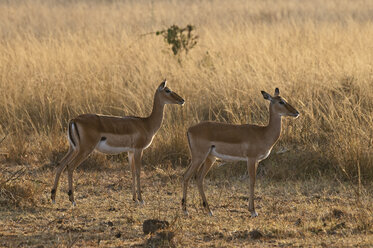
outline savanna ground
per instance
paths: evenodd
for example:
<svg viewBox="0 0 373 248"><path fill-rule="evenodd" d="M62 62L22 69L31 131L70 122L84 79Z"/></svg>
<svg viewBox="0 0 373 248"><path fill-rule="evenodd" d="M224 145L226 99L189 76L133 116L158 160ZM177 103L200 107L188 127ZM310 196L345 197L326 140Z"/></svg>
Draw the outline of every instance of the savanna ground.
<svg viewBox="0 0 373 248"><path fill-rule="evenodd" d="M286 181L274 182L260 176L256 192L257 218L251 218L248 209L248 179L231 172L232 168L218 167L212 171L206 183L206 192L214 214L212 218L202 211L200 198L196 186L192 182L189 196L189 209L190 217L185 217L180 210L181 191L180 178L182 171L160 166L156 169L147 168L141 177L143 185L143 196L146 202L145 206L138 206L132 200L130 171L120 163L112 162L100 171L90 169L84 165L76 175L77 181L77 206L73 209L66 193L67 183L63 181L56 205L51 204L49 198L49 179L41 179L41 189L34 193L37 207L33 206L19 208L1 207L0 245L14 247L93 247L97 246L108 247L142 247L150 236L143 234L142 223L147 219L167 220L171 224L170 229L175 235L171 245L178 247L205 247L286 246L302 246L345 247L352 246L367 247L373 245L372 224L372 188L363 191L359 202L356 201L356 193L350 186L342 183L320 179L304 181ZM48 178L52 177L50 170L35 167L20 183L29 183L31 179L38 178L42 175ZM258 230L263 236L258 239L251 238L249 231ZM238 168L244 175L244 165ZM169 247L169 243L164 241L165 247Z"/></svg>
<svg viewBox="0 0 373 248"><path fill-rule="evenodd" d="M171 244L179 247L296 246L373 246L373 201L372 197L373 161L373 1L340 1L270 1L61 1L55 0L23 1L0 1L0 133L4 138L0 144L0 245L5 247L106 246L142 246L149 237L142 234L142 221L152 218L168 220L175 235ZM299 119L284 119L282 136L270 155L259 167L256 191L257 218L250 218L247 208L248 186L244 163L229 163L214 167L205 180L205 190L215 216L209 217L202 212L199 195L193 182L189 187L189 217L184 217L180 211L181 189L181 176L187 165L189 156L185 131L191 125L203 120L216 120L225 122L266 124L268 117L267 104L260 94L260 89L272 93L275 87L279 87L282 95L302 113ZM68 119L82 113L147 116L150 112L154 91L163 78L167 78L170 87L186 99L185 107L167 106L162 128L151 145L144 153L142 181L145 206L135 206L130 197L131 181L125 155L115 156L93 155L74 173L77 207L71 208L67 195L66 174L62 175L56 205L50 204L49 197L56 164L67 150L66 131ZM188 24L195 24L199 36L197 46L186 55L174 56L162 38L154 33L174 24L183 27ZM253 230L259 230L263 236L256 240L248 233Z"/></svg>

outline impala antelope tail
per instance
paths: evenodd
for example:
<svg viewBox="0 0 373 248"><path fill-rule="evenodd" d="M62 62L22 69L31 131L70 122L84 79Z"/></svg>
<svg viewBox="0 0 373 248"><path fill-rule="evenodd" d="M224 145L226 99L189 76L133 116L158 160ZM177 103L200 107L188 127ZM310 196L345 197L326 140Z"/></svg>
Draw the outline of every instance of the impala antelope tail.
<svg viewBox="0 0 373 248"><path fill-rule="evenodd" d="M79 138L80 140L79 134L76 123L72 120L69 122L68 131L68 139L70 144L75 148L79 145Z"/></svg>

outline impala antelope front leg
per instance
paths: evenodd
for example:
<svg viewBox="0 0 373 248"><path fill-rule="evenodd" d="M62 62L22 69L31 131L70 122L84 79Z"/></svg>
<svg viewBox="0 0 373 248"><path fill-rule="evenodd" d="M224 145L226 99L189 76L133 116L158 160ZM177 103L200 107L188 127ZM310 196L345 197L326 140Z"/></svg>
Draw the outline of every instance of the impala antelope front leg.
<svg viewBox="0 0 373 248"><path fill-rule="evenodd" d="M137 190L137 199L141 205L144 205L145 203L142 198L141 193L141 189L140 178L142 162L141 159L142 159L142 155L143 151L141 150L136 150L134 154L134 159L136 172Z"/></svg>
<svg viewBox="0 0 373 248"><path fill-rule="evenodd" d="M254 192L256 176L256 172L258 164L258 162L254 159L248 159L247 166L249 177L249 200L249 210L251 213L251 217L257 217L258 215L255 210L254 203Z"/></svg>
<svg viewBox="0 0 373 248"><path fill-rule="evenodd" d="M128 159L132 176L132 198L135 203L137 202L136 195L136 170L134 158L134 152L130 151L132 152L128 152Z"/></svg>

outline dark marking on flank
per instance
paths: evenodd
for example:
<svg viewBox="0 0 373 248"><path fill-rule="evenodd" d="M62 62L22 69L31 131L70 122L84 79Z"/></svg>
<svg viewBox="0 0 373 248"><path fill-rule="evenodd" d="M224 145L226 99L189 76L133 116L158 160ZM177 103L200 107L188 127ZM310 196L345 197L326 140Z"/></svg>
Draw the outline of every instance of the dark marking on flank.
<svg viewBox="0 0 373 248"><path fill-rule="evenodd" d="M75 124L75 128L77 136L78 136L78 140L80 140L80 135L78 130L78 126L74 123Z"/></svg>
<svg viewBox="0 0 373 248"><path fill-rule="evenodd" d="M68 193L69 196L73 195L72 194L72 190L69 190Z"/></svg>
<svg viewBox="0 0 373 248"><path fill-rule="evenodd" d="M100 141L104 141L108 138L105 137L101 137Z"/></svg>

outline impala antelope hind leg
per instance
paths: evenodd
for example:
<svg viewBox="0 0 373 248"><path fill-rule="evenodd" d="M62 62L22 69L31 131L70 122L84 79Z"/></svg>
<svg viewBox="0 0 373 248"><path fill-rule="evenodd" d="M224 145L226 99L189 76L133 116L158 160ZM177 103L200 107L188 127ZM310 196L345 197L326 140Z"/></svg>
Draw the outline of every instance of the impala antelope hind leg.
<svg viewBox="0 0 373 248"><path fill-rule="evenodd" d="M56 170L56 174L55 178L54 185L51 191L51 197L52 203L55 203L55 199L56 193L58 187L60 176L61 174L69 163L76 157L77 153L76 147L77 143L78 142L79 142L77 133L75 128L76 128L75 124L72 123L74 122L69 122L68 132L67 135L69 142L69 149L66 155L62 158L58 164L59 164Z"/></svg>
<svg viewBox="0 0 373 248"><path fill-rule="evenodd" d="M54 185L51 191L51 197L52 203L55 203L56 191L58 187L59 181L61 174L64 170L67 164L71 159L74 155L74 150L73 150L70 145L68 152L67 153L61 160L58 164L58 166L56 170L56 177L55 175Z"/></svg>
<svg viewBox="0 0 373 248"><path fill-rule="evenodd" d="M209 155L199 170L197 174L197 184L200 195L201 195L203 207L207 210L208 214L212 217L213 213L210 209L204 192L203 183L205 177L210 169L213 165L216 160L215 156Z"/></svg>
<svg viewBox="0 0 373 248"><path fill-rule="evenodd" d="M183 210L185 215L187 216L189 215L187 209L186 205L187 203L187 192L188 184L192 176L197 174L198 169L200 168L205 161L210 151L206 151L204 156L203 152L201 157L200 153L195 155L196 156L192 156L190 164L187 170L184 174L183 179L183 189L182 208Z"/></svg>
<svg viewBox="0 0 373 248"><path fill-rule="evenodd" d="M92 149L83 150L79 150L77 155L74 159L68 166L68 186L69 190L68 193L69 199L74 207L75 205L76 207L76 203L74 199L74 195L73 178L73 173L76 168L85 160L87 159L87 158L94 149L95 148L90 148Z"/></svg>

